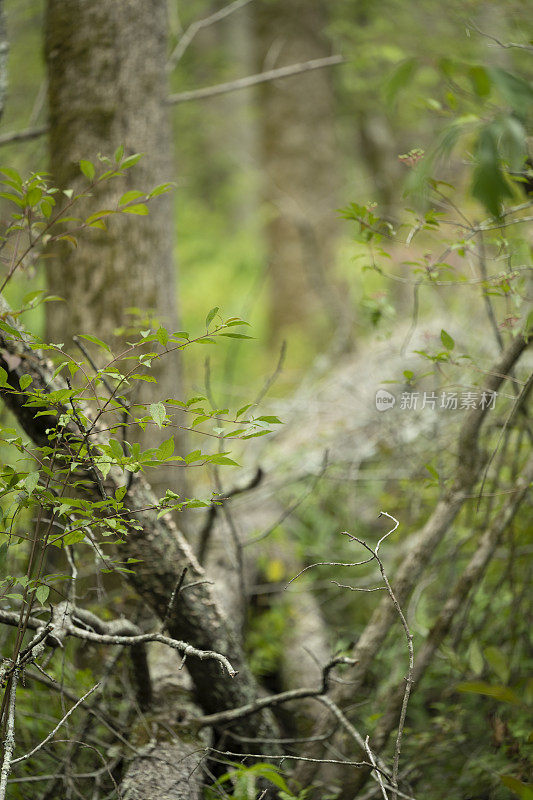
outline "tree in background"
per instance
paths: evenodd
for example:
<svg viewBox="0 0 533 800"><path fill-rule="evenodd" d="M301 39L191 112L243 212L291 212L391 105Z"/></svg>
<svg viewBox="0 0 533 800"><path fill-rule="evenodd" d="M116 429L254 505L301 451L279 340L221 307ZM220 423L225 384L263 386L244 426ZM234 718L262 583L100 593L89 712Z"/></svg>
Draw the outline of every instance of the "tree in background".
<svg viewBox="0 0 533 800"><path fill-rule="evenodd" d="M263 188L267 218L266 227L270 306L270 334L274 341L282 338L287 327L295 327L325 309L328 321L336 327L342 322L343 309L336 291L334 276L339 234L339 228L334 209L339 205L339 184L340 156L335 127L336 101L331 72L319 70L292 79L264 84L258 91L258 118ZM328 3L282 2L252 3L256 45L257 71L331 55L331 44L327 37Z"/></svg>
<svg viewBox="0 0 533 800"><path fill-rule="evenodd" d="M48 0L45 21L45 57L48 70L50 170L59 189L76 193L86 178L80 171L80 159L111 155L109 148L123 146L126 155L144 154L133 180L131 172L95 192L82 209L87 216L100 209L115 209L120 197L135 190L148 191L174 178L170 121L167 105L167 15L165 3L152 3L141 0L86 2L79 0ZM164 194L152 203L149 215L143 203L130 205L130 213L95 221L96 228L87 233L79 250L67 242L50 257L47 269L49 291L64 298L66 302L49 307L47 329L50 340L66 342L70 349L73 334L99 330L101 336L112 342L116 328L128 328L128 321L137 319L131 309L160 320L171 329L177 329L175 242L172 195ZM181 392L180 364L177 356L154 370L161 394L172 397ZM136 400L148 396L144 390Z"/></svg>
<svg viewBox="0 0 533 800"><path fill-rule="evenodd" d="M7 88L7 57L8 47L6 25L4 6L3 2L0 2L0 120L3 114L5 100Z"/></svg>

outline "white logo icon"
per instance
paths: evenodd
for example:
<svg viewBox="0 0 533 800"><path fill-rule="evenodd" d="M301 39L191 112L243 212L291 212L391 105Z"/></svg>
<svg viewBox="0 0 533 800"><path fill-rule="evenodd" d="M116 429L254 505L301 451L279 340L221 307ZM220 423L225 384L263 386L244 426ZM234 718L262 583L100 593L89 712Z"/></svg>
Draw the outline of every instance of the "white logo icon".
<svg viewBox="0 0 533 800"><path fill-rule="evenodd" d="M376 407L378 411L386 411L393 408L396 402L395 396L389 392L383 389L379 389L376 393L375 401Z"/></svg>

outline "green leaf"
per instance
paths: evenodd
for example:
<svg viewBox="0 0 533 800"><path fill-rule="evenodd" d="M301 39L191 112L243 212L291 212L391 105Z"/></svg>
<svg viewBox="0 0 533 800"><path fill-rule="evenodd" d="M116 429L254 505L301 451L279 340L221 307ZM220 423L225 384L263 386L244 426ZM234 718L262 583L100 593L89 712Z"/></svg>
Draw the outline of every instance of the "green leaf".
<svg viewBox="0 0 533 800"><path fill-rule="evenodd" d="M39 481L40 473L36 471L28 474L24 481L24 485L29 496L31 495L35 489Z"/></svg>
<svg viewBox="0 0 533 800"><path fill-rule="evenodd" d="M144 204L133 204L135 205L128 206L120 209L123 213L127 213L139 215L148 215L149 212L148 207Z"/></svg>
<svg viewBox="0 0 533 800"><path fill-rule="evenodd" d="M442 343L447 350L453 350L455 343L453 338L443 328L440 335Z"/></svg>
<svg viewBox="0 0 533 800"><path fill-rule="evenodd" d="M206 459L211 463L218 465L222 465L239 466L239 464L233 460L222 454L214 454Z"/></svg>
<svg viewBox="0 0 533 800"><path fill-rule="evenodd" d="M95 175L95 170L94 165L90 161L81 159L79 163L80 165L80 169L85 176L88 180L92 181Z"/></svg>
<svg viewBox="0 0 533 800"><path fill-rule="evenodd" d="M255 418L254 422L255 421L259 421L264 422L271 424L283 424L283 422L276 416L262 416Z"/></svg>
<svg viewBox="0 0 533 800"><path fill-rule="evenodd" d="M527 156L527 150L526 146L527 134L524 126L517 117L513 115L500 118L498 127L499 135L499 145L501 154L511 169L517 171L521 171Z"/></svg>
<svg viewBox="0 0 533 800"><path fill-rule="evenodd" d="M237 339L253 339L254 337L248 335L236 333L226 332L225 333L221 333L220 335L225 337Z"/></svg>
<svg viewBox="0 0 533 800"><path fill-rule="evenodd" d="M26 199L26 204L31 207L36 206L41 199L43 195L43 190L37 187L34 187L27 192Z"/></svg>
<svg viewBox="0 0 533 800"><path fill-rule="evenodd" d="M80 530L74 531L68 533L63 536L61 541L65 545L72 545L84 541L86 535Z"/></svg>
<svg viewBox="0 0 533 800"><path fill-rule="evenodd" d="M482 129L476 145L475 164L472 175L471 192L474 197L481 202L494 217L500 217L502 204L505 198L512 197L513 193L502 172L498 143L499 143L499 127L492 123Z"/></svg>
<svg viewBox="0 0 533 800"><path fill-rule="evenodd" d="M20 377L19 382L19 383L21 390L25 390L32 382L33 380L32 376L28 374L25 374Z"/></svg>
<svg viewBox="0 0 533 800"><path fill-rule="evenodd" d="M52 200L47 198L42 201L41 206L41 211L45 218L49 218L52 212L54 204Z"/></svg>
<svg viewBox="0 0 533 800"><path fill-rule="evenodd" d="M409 84L418 64L418 58L409 58L398 65L386 82L383 91L385 101L387 105L391 105L395 100L400 90Z"/></svg>
<svg viewBox="0 0 533 800"><path fill-rule="evenodd" d="M44 295L44 290L35 290L30 292L25 295L22 301L24 305L32 303L37 297L42 296L43 293Z"/></svg>
<svg viewBox="0 0 533 800"><path fill-rule="evenodd" d="M434 479L438 482L439 480L439 475L437 471L433 466L429 464L425 464L424 466Z"/></svg>
<svg viewBox="0 0 533 800"><path fill-rule="evenodd" d="M484 661L480 646L478 641L474 639L471 643L469 650L469 664L474 674L479 675L483 672L484 666Z"/></svg>
<svg viewBox="0 0 533 800"><path fill-rule="evenodd" d="M4 368L0 367L0 386L4 387L9 386L8 382L7 381L8 374L6 370Z"/></svg>
<svg viewBox="0 0 533 800"><path fill-rule="evenodd" d="M150 415L159 428L162 428L164 421L166 417L166 409L163 403L160 402L155 404L150 404L149 409Z"/></svg>
<svg viewBox="0 0 533 800"><path fill-rule="evenodd" d="M195 461L202 460L203 458L201 451L199 449L195 449L197 450L192 451L185 456L184 460L187 465L194 462Z"/></svg>
<svg viewBox="0 0 533 800"><path fill-rule="evenodd" d="M166 346L169 340L169 334L167 330L163 327L160 327L156 333L156 336L161 345Z"/></svg>
<svg viewBox="0 0 533 800"><path fill-rule="evenodd" d="M506 703L516 704L520 704L520 700L514 692L506 686L489 684L483 681L476 681L472 682L464 682L457 685L458 691L483 695L488 696Z"/></svg>
<svg viewBox="0 0 533 800"><path fill-rule="evenodd" d="M79 334L80 337L86 339L86 340L103 348L112 354L112 352L109 346L104 342L100 339L94 336L85 334Z"/></svg>
<svg viewBox="0 0 533 800"><path fill-rule="evenodd" d="M175 184L171 183L165 183L156 187L148 194L148 198L152 198L160 195L166 193L174 188Z"/></svg>
<svg viewBox="0 0 533 800"><path fill-rule="evenodd" d="M489 73L483 66L475 65L468 70L468 75L471 81L475 93L478 97L485 98L490 94L492 83Z"/></svg>
<svg viewBox="0 0 533 800"><path fill-rule="evenodd" d="M488 646L484 651L485 658L492 669L503 683L507 683L509 679L509 661L506 655L499 649L493 646Z"/></svg>
<svg viewBox="0 0 533 800"><path fill-rule="evenodd" d="M19 186L22 187L22 178L20 174L16 170L9 167L2 167L0 170L1 173L5 175L9 178Z"/></svg>
<svg viewBox="0 0 533 800"><path fill-rule="evenodd" d="M533 89L529 83L517 75L499 67L492 67L488 69L488 73L504 98L519 117L524 117L533 102Z"/></svg>
<svg viewBox="0 0 533 800"><path fill-rule="evenodd" d="M115 151L114 155L114 159L117 164L120 162L123 157L124 153L124 145L120 145Z"/></svg>
<svg viewBox="0 0 533 800"><path fill-rule="evenodd" d="M260 776L269 781L281 790L282 790L288 793L289 789L284 779L273 765L265 762L260 762L247 769L246 771Z"/></svg>
<svg viewBox="0 0 533 800"><path fill-rule="evenodd" d="M119 201L119 206L121 206L139 198L144 196L144 192L137 190L131 190L124 193L121 197Z"/></svg>
<svg viewBox="0 0 533 800"><path fill-rule="evenodd" d="M205 324L207 330L208 328L211 323L218 312L219 311L219 307L213 307L209 312L206 317Z"/></svg>
<svg viewBox="0 0 533 800"><path fill-rule="evenodd" d="M157 453L159 460L163 461L171 457L174 453L175 445L173 435L168 440L164 441L158 448Z"/></svg>
<svg viewBox="0 0 533 800"><path fill-rule="evenodd" d="M122 170L123 169L128 169L135 165L142 157L144 153L138 153L130 156L123 160L120 166Z"/></svg>
<svg viewBox="0 0 533 800"><path fill-rule="evenodd" d="M124 453L121 444L116 438L110 437L108 443L108 447L111 454L113 458L119 461L124 457Z"/></svg>
<svg viewBox="0 0 533 800"><path fill-rule="evenodd" d="M199 425L209 419L211 419L212 418L208 415L202 414L200 416L196 417L191 426L193 428Z"/></svg>
<svg viewBox="0 0 533 800"><path fill-rule="evenodd" d="M104 217L112 215L118 212L112 209L102 209L99 211L95 212L87 217L85 221L87 224L92 225L96 221L101 221Z"/></svg>
<svg viewBox="0 0 533 800"><path fill-rule="evenodd" d="M38 601L41 605L44 605L49 595L50 590L48 586L40 585L36 590L36 597Z"/></svg>
<svg viewBox="0 0 533 800"><path fill-rule="evenodd" d="M533 800L533 784L527 784L510 775L501 775L500 780L502 784L516 795L523 800Z"/></svg>

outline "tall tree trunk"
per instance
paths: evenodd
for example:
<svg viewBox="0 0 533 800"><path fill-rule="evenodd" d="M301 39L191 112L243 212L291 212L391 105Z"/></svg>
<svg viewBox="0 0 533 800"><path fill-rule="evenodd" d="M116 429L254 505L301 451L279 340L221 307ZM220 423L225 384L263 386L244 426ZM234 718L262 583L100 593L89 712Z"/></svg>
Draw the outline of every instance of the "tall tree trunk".
<svg viewBox="0 0 533 800"><path fill-rule="evenodd" d="M308 319L323 302L331 319L339 322L339 302L332 285L337 229L335 210L338 206L336 164L337 147L333 121L334 104L330 73L326 70L316 70L292 79L264 84L260 90L260 116L262 157L265 176L264 197L270 207L270 217L267 227L267 244L269 256L271 337L277 340L285 327ZM330 47L324 33L326 22L326 3L320 2L310 4L304 0L289 3L278 1L253 4L259 70L330 55Z"/></svg>
<svg viewBox="0 0 533 800"><path fill-rule="evenodd" d="M0 0L0 119L2 118L7 90L7 65L8 43L5 19L4 2Z"/></svg>
<svg viewBox="0 0 533 800"><path fill-rule="evenodd" d="M88 183L79 170L79 159L95 159L98 153L111 156L117 146L124 145L126 154L141 152L144 158L122 178L107 183L83 206L86 213L112 207L120 195L131 188L148 190L173 178L170 122L165 102L167 87L165 67L167 46L166 3L149 0L48 0L45 24L45 51L49 80L50 132L50 170L58 188L80 190ZM172 196L167 193L152 202L148 216L124 214L109 221L108 231L89 230L78 250L66 245L53 253L48 265L48 288L67 302L48 307L47 336L70 345L73 333L94 333L112 342L115 329L131 321L127 308L150 310L173 330L177 327ZM179 360L166 359L160 367L154 364L160 398L177 396L180 392Z"/></svg>

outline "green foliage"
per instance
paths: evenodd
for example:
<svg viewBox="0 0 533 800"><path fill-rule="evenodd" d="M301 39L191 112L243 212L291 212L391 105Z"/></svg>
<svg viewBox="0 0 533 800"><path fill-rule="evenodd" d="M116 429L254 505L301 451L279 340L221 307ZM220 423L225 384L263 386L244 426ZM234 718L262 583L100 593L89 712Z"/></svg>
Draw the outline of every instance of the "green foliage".
<svg viewBox="0 0 533 800"><path fill-rule="evenodd" d="M3 424L0 433L5 465L0 473L2 520L0 539L3 555L16 566L20 559L10 554L35 535L40 538L40 567L32 563L27 574L8 574L1 582L0 596L30 610L35 601L42 605L57 599L58 583L68 578L64 573L42 571L43 555L54 548L93 549L97 540L104 549L113 541L120 541L141 527L127 513L128 476L161 467L193 469L202 466L237 466L225 448L213 449L212 443L250 438L266 434L280 420L274 416L253 416L250 403L233 413L229 408L210 409L207 398L196 394L188 399L166 398L145 404L128 402L128 393L138 382L157 382L150 372L151 365L170 354L203 344L215 345L224 335L252 338L234 330L248 324L238 317L222 318L217 307L207 314L205 332L171 331L162 326L133 331L121 353L114 353L108 344L89 332L79 336L100 352L100 367L88 357L77 358L65 352L62 343L48 343L35 333L21 331L17 318L38 303L54 300L38 289L27 294L22 307L2 316L0 327L7 341L45 352L54 364L54 381L44 390L24 368L23 357L5 356L9 370L0 367L0 383L5 393L18 397L36 417L46 416L48 443L37 448L21 430ZM1 235L2 241L14 249L3 287L13 279L28 253L63 240L77 244L73 229L105 227L104 218L117 213L138 212L138 198L148 201L171 187L166 183L151 192L130 191L121 197L115 208L97 212L86 219L70 216L70 209L98 183L115 179L138 161L139 155L124 157L123 147L117 149L114 162L100 155L101 175L90 161L82 160L79 165L89 184L82 193L63 192L63 199L43 174L34 174L24 180L14 168L2 168L4 195L16 208ZM209 505L212 499L186 498L168 490L153 509L160 515ZM203 437L207 447L176 454L173 431L186 428ZM134 431L151 427L171 433L156 447L141 448ZM131 563L108 557L103 571L132 572ZM90 500L84 490L89 475L96 476L102 497ZM124 485L110 497L104 486L109 473L120 476ZM27 534L29 514L38 512L35 533ZM20 231L28 234L30 245L24 249L17 245Z"/></svg>
<svg viewBox="0 0 533 800"><path fill-rule="evenodd" d="M266 783L276 787L279 791L278 796L281 800L305 800L308 794L308 790L303 790L296 794L292 793L279 769L274 765L267 763L257 763L251 766L246 766L238 764L219 778L214 786L206 789L205 795L208 800L214 800L219 797L220 788L224 789L224 796L230 800L257 800L264 792L260 785ZM228 784L232 785L231 794L228 793Z"/></svg>

